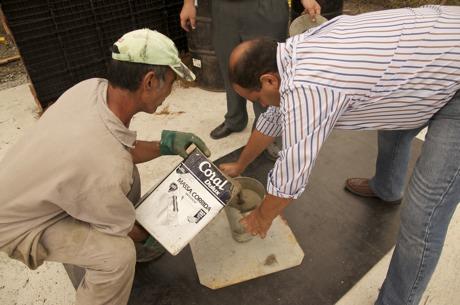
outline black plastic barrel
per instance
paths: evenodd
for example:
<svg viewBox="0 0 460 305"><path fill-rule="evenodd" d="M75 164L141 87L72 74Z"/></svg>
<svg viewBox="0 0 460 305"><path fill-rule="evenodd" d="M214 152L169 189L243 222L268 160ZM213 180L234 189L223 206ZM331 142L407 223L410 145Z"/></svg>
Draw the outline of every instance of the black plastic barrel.
<svg viewBox="0 0 460 305"><path fill-rule="evenodd" d="M316 0L321 7L321 15L329 20L337 16L342 15L343 11L343 0ZM299 0L292 0L291 20L292 20L299 16L304 10L304 8Z"/></svg>
<svg viewBox="0 0 460 305"><path fill-rule="evenodd" d="M224 83L212 42L212 29L211 4L211 0L200 0L197 7L196 28L195 30L191 30L187 35L189 52L190 52L192 59L192 70L196 76L196 81L198 86L203 89L213 91L225 91Z"/></svg>

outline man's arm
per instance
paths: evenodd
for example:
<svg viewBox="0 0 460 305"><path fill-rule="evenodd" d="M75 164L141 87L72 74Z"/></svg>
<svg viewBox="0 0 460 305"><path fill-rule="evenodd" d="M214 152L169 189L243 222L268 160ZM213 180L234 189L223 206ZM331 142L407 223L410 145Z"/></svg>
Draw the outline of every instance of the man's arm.
<svg viewBox="0 0 460 305"><path fill-rule="evenodd" d="M128 236L135 242L142 242L146 240L150 235L140 224L136 221L133 226L132 230L128 233Z"/></svg>
<svg viewBox="0 0 460 305"><path fill-rule="evenodd" d="M238 162L245 168L257 158L268 146L270 144L274 142L275 138L264 134L257 130L254 130L251 135L250 139L249 139L247 144L239 157Z"/></svg>
<svg viewBox="0 0 460 305"><path fill-rule="evenodd" d="M319 88L312 86L293 86L286 94L285 100L287 112L285 118L286 125L283 130L283 141L285 145L278 158L273 169L268 175L267 184L267 194L260 207L246 217L241 221L249 232L254 235L265 236L274 218L281 213L291 201L299 197L307 185L309 176L321 147L341 114L348 105L349 101L346 95L341 92L325 87Z"/></svg>
<svg viewBox="0 0 460 305"><path fill-rule="evenodd" d="M321 7L317 2L316 0L301 0L301 2L304 8L304 13L308 13L314 23L316 20L316 16L321 14Z"/></svg>
<svg viewBox="0 0 460 305"><path fill-rule="evenodd" d="M256 125L256 129L252 133L250 138L239 158L238 162L221 164L219 168L231 177L235 177L241 174L251 162L252 162L267 148L270 143L273 143L274 139L281 134L282 127L281 118L281 114L278 107L269 107L259 118Z"/></svg>
<svg viewBox="0 0 460 305"><path fill-rule="evenodd" d="M131 154L133 159L133 163L137 164L149 161L160 156L160 142L158 141L136 141L134 147L130 151Z"/></svg>
<svg viewBox="0 0 460 305"><path fill-rule="evenodd" d="M134 148L131 149L131 155L135 164L149 161L162 155L179 155L183 158L187 157L186 149L192 144L194 144L208 157L210 156L211 152L203 141L197 136L192 133L180 132L179 131L163 130L161 134L161 141L136 141Z"/></svg>
<svg viewBox="0 0 460 305"><path fill-rule="evenodd" d="M181 26L186 32L190 31L190 26L193 31L196 27L196 9L194 4L194 0L184 0L183 6L181 11L180 14L180 20Z"/></svg>
<svg viewBox="0 0 460 305"><path fill-rule="evenodd" d="M223 172L231 177L235 177L241 174L246 168L252 162L267 148L269 144L273 142L275 138L270 136L265 135L259 131L254 130L251 135L237 162L231 163L225 163L220 165L220 168Z"/></svg>

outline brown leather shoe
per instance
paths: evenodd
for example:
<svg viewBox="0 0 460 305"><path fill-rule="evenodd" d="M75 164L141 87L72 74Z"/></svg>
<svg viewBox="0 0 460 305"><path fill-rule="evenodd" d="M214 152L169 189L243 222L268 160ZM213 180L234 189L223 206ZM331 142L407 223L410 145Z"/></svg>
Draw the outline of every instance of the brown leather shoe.
<svg viewBox="0 0 460 305"><path fill-rule="evenodd" d="M373 191L369 185L369 180L371 179L365 178L350 178L346 180L345 185L345 189L350 192L361 197L378 198L380 199ZM399 204L401 203L401 199L393 201L390 201L380 200L386 204Z"/></svg>

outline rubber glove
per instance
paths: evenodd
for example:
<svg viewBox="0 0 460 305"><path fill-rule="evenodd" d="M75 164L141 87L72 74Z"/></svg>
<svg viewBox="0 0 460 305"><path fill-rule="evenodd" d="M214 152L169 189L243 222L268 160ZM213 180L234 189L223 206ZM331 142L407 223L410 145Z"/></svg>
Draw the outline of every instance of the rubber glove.
<svg viewBox="0 0 460 305"><path fill-rule="evenodd" d="M197 136L191 133L179 132L180 131L163 130L161 135L160 146L160 151L161 155L179 155L184 158L188 157L187 156L186 150L191 144L195 144L208 158L211 154L210 151L204 142Z"/></svg>

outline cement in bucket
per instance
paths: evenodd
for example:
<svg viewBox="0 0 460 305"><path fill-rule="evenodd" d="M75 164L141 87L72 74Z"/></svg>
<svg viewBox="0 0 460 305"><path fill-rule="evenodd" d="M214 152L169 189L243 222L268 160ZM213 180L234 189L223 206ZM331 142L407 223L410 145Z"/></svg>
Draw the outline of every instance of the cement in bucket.
<svg viewBox="0 0 460 305"><path fill-rule="evenodd" d="M293 20L289 28L289 36L291 37L302 33L310 29L318 26L327 21L327 19L320 15L315 16L315 22L312 21L310 15L306 14L300 16Z"/></svg>
<svg viewBox="0 0 460 305"><path fill-rule="evenodd" d="M249 241L254 237L246 232L244 228L239 221L246 216L258 206L263 200L265 193L265 188L259 181L253 178L245 177L237 177L232 180L241 185L241 190L237 196L229 203L225 209L226 215L229 222L233 239L240 243Z"/></svg>

